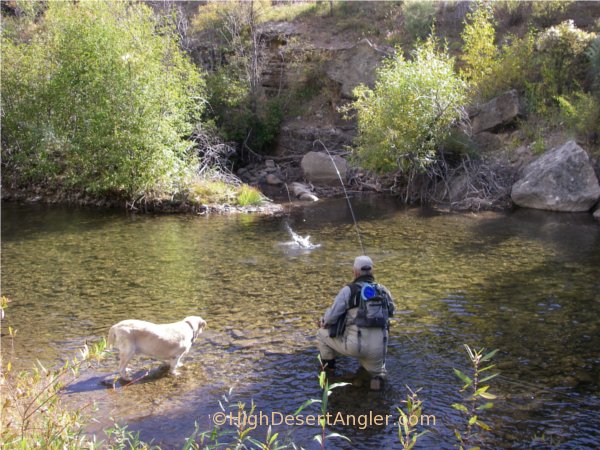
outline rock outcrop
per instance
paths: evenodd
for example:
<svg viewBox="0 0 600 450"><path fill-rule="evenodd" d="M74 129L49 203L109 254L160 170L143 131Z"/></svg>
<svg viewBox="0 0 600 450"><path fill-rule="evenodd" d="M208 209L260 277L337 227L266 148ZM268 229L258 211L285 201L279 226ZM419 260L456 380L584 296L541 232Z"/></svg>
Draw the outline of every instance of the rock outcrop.
<svg viewBox="0 0 600 450"><path fill-rule="evenodd" d="M340 176L344 183L347 176L348 166L345 159L337 155L331 156L324 152L318 152L310 151L302 158L301 165L305 178L312 183L319 184L336 184L340 183Z"/></svg>
<svg viewBox="0 0 600 450"><path fill-rule="evenodd" d="M327 76L341 85L341 93L344 98L353 98L352 90L361 83L373 88L376 75L376 69L380 64L383 58L391 54L390 50L373 45L368 39L363 39L353 47L347 49L339 50L331 61L327 62L325 69Z"/></svg>
<svg viewBox="0 0 600 450"><path fill-rule="evenodd" d="M323 126L319 127L300 123L291 123L283 126L280 131L278 149L278 154L304 154L315 149L322 149L322 147L314 144L317 140L322 142L330 151L341 149L352 144L352 142L356 134L356 127L352 124L341 126Z"/></svg>
<svg viewBox="0 0 600 450"><path fill-rule="evenodd" d="M485 131L493 132L512 123L522 114L522 110L518 95L515 90L511 90L478 107L470 113L471 119L472 133L475 134Z"/></svg>
<svg viewBox="0 0 600 450"><path fill-rule="evenodd" d="M511 195L513 202L519 206L538 209L575 212L589 211L600 198L600 187L587 153L573 141L569 141L563 145L548 151L525 167L521 178L513 185Z"/></svg>

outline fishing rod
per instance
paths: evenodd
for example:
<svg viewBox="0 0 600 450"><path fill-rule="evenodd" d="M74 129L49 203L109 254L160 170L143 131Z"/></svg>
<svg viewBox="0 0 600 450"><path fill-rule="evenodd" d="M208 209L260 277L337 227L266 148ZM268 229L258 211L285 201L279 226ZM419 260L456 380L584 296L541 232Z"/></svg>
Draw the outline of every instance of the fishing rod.
<svg viewBox="0 0 600 450"><path fill-rule="evenodd" d="M341 185L348 204L355 227L357 234L362 253L364 255L366 254L365 251L361 235L359 226L354 213L350 200L343 181L341 175L335 162L331 154L328 149L325 145L321 140L318 139L313 142L313 147L317 142L321 144L325 150L329 157L334 167Z"/></svg>

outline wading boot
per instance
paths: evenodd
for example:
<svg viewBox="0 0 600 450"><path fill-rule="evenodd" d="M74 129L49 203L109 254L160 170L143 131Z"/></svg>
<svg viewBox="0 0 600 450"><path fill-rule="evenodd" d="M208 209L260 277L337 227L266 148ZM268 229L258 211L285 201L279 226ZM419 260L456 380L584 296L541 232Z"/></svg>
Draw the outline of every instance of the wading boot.
<svg viewBox="0 0 600 450"><path fill-rule="evenodd" d="M370 390L375 391L379 391L383 390L384 386L384 380L381 376L376 376L370 379Z"/></svg>
<svg viewBox="0 0 600 450"><path fill-rule="evenodd" d="M321 361L321 365L320 369L327 372L327 374L333 374L335 370L335 365L336 361L335 359L325 360L327 359L322 359Z"/></svg>

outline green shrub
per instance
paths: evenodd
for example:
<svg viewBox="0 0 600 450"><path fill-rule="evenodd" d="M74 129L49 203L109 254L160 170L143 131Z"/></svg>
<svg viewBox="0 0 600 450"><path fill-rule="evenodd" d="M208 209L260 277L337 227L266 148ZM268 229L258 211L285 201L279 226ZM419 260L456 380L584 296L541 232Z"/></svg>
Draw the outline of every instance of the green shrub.
<svg viewBox="0 0 600 450"><path fill-rule="evenodd" d="M50 2L36 33L25 43L3 36L2 92L3 126L3 159L7 172L20 184L45 184L60 189L78 189L96 195L115 194L130 198L149 191L170 191L191 173L195 159L188 154L189 143L184 139L192 130L202 111L203 82L198 72L178 48L175 30L167 21L160 22L143 3L107 2Z"/></svg>
<svg viewBox="0 0 600 450"><path fill-rule="evenodd" d="M437 43L433 37L425 42L417 45L412 60L405 60L399 50L394 58L387 60L377 72L377 81L373 90L362 85L355 89L354 93L357 99L349 106L356 109L359 133L356 142L356 154L363 167L381 172L422 170L433 161L439 144L444 141L451 128L461 117L461 108L466 99L466 85L453 71L454 62L445 50L438 50Z"/></svg>
<svg viewBox="0 0 600 450"><path fill-rule="evenodd" d="M95 441L85 434L84 425L90 418L89 404L75 408L67 408L60 395L63 389L77 381L80 370L92 367L105 356L106 341L102 340L94 344L86 345L80 349L78 356L70 359L61 367L54 369L48 369L39 362L29 370L15 371L12 366L14 356L7 354L6 360L0 354L0 385L2 389L2 395L0 399L0 447L4 449L29 449L33 448L62 449L95 448ZM16 339L17 331L8 326L8 333L2 338L8 340ZM3 296L0 300L0 306L4 310L9 299Z"/></svg>
<svg viewBox="0 0 600 450"><path fill-rule="evenodd" d="M240 146L246 145L256 152L267 152L275 141L279 133L279 129L284 115L284 107L282 97L267 98L254 98L241 78L235 75L238 71L235 67L225 66L208 76L207 83L210 93L209 101L211 106L212 115L218 125L225 140L237 142Z"/></svg>
<svg viewBox="0 0 600 450"><path fill-rule="evenodd" d="M209 2L199 6L198 13L193 22L195 33L208 42L212 54L217 55L211 62L212 70L207 79L210 107L209 112L221 130L224 138L249 147L254 151L261 152L268 150L275 140L279 131L279 126L283 118L282 102L279 97L267 98L260 85L260 79L266 62L264 56L265 41L256 27L274 12L270 2L263 0L254 2Z"/></svg>
<svg viewBox="0 0 600 450"><path fill-rule="evenodd" d="M547 101L565 93L576 89L585 80L587 73L587 60L585 53L588 46L594 38L593 34L586 32L575 27L573 21L569 20L546 30L538 36L536 43L537 54L534 63L538 66L540 78L538 84L538 97Z"/></svg>
<svg viewBox="0 0 600 450"><path fill-rule="evenodd" d="M240 206L257 205L261 204L263 201L263 197L261 193L257 189L247 185L242 185L239 189L237 195L237 201Z"/></svg>
<svg viewBox="0 0 600 450"><path fill-rule="evenodd" d="M506 38L506 44L500 48L500 55L493 74L485 80L483 90L487 98L491 98L511 89L524 90L526 86L527 81L533 79L535 71L531 64L534 57L535 45L535 37L533 32L528 32L525 36L521 38L511 35Z"/></svg>
<svg viewBox="0 0 600 450"><path fill-rule="evenodd" d="M589 61L590 68L589 71L589 75L591 80L592 88L599 98L600 96L600 36L598 36L590 45L586 51L586 55Z"/></svg>
<svg viewBox="0 0 600 450"><path fill-rule="evenodd" d="M529 7L531 8L531 15L534 22L541 27L548 27L559 20L563 15L567 9L574 1L569 0L554 0L550 1L537 1L527 2Z"/></svg>
<svg viewBox="0 0 600 450"><path fill-rule="evenodd" d="M495 43L495 25L493 17L493 12L490 5L481 2L477 2L477 6L474 12L467 14L465 26L461 37L464 43L463 47L461 75L470 82L475 96L484 98L488 95L486 82L496 71L499 58L499 51Z"/></svg>
<svg viewBox="0 0 600 450"><path fill-rule="evenodd" d="M579 91L567 96L558 96L556 99L559 105L560 113L562 119L565 124L575 135L589 141L597 140L600 133L600 103L596 97L588 93Z"/></svg>
<svg viewBox="0 0 600 450"><path fill-rule="evenodd" d="M402 11L404 19L404 30L410 35L413 40L422 39L426 38L431 31L436 13L436 3L430 1L408 0L402 3Z"/></svg>
<svg viewBox="0 0 600 450"><path fill-rule="evenodd" d="M235 191L235 187L222 181L206 178L207 179L198 180L191 184L190 189L190 194L193 200L203 204L214 204L229 203L234 200L236 195Z"/></svg>

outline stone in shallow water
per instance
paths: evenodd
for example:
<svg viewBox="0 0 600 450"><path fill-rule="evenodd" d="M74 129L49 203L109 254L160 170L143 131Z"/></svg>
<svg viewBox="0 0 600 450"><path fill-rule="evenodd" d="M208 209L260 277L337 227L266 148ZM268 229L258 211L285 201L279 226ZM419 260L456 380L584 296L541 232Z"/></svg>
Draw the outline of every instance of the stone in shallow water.
<svg viewBox="0 0 600 450"><path fill-rule="evenodd" d="M242 331L237 329L233 329L231 333L234 338L237 339L242 339L246 337L246 334Z"/></svg>

